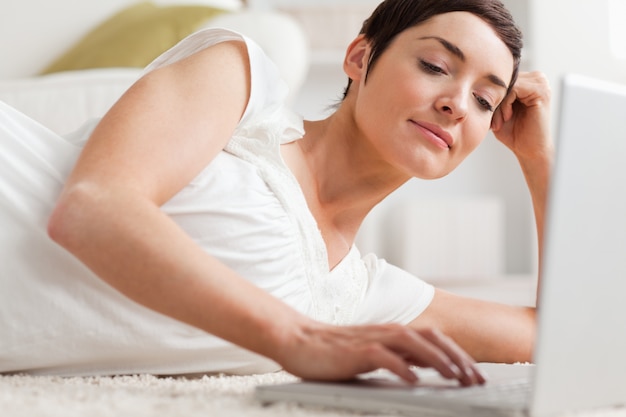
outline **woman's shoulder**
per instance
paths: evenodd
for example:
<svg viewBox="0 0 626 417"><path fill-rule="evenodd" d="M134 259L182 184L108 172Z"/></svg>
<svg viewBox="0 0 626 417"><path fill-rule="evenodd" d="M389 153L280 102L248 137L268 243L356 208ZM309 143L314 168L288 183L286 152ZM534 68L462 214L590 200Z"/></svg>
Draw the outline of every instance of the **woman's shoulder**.
<svg viewBox="0 0 626 417"><path fill-rule="evenodd" d="M155 59L144 69L144 74L154 70L179 61L214 45L229 41L241 41L247 43L247 39L242 35L236 32L224 29L214 28L216 29L203 29L188 36L171 48L163 53Z"/></svg>
<svg viewBox="0 0 626 417"><path fill-rule="evenodd" d="M187 37L157 58L145 68L144 72L147 73L182 60L195 54L200 53L210 47L227 42L243 42L246 47L251 89L247 107L241 119L242 125L254 119L261 113L265 113L267 109L282 106L288 94L288 88L275 64L255 41L238 32L221 28L208 28L199 31Z"/></svg>

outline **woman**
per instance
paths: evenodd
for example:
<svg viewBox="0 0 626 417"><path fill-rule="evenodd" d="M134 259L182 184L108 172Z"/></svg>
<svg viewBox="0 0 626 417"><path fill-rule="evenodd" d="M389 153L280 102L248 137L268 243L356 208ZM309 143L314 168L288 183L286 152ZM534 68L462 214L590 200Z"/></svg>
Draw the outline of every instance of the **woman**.
<svg viewBox="0 0 626 417"><path fill-rule="evenodd" d="M232 32L216 30L195 34L155 61L95 128L86 128L73 143L39 130L3 138L32 170L17 179L29 185L11 188L12 198L4 202L3 217L17 216L27 206L30 217L8 232L12 243L2 279L2 340L0 344L0 371L67 374L150 372L164 374L208 372L258 372L281 368L305 378L339 380L384 367L410 382L416 379L410 365L431 366L466 385L485 382L473 362L530 360L534 331L534 310L472 300L445 293L372 256L362 258L352 243L359 225L372 207L411 177L436 178L448 174L482 141L490 127L518 158L528 181L541 231L551 152L548 130L549 90L540 74L523 74L517 79L521 40L509 14L497 0L388 0L382 3L347 50L343 68L351 81L336 112L324 121L302 121L283 107L284 88L272 65L254 43ZM68 252L48 240L42 230L47 220L48 235ZM21 117L6 109L4 119L15 120ZM21 152L24 141L36 151ZM24 262L26 252L39 261ZM45 158L46 164L27 163Z"/></svg>

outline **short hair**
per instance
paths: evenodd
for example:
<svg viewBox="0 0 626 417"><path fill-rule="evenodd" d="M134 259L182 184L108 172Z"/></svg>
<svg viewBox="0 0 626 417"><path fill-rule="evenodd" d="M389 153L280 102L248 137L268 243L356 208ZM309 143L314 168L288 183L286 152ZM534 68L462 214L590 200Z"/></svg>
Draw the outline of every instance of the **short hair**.
<svg viewBox="0 0 626 417"><path fill-rule="evenodd" d="M364 23L360 31L371 44L371 54L369 58L366 78L380 57L397 35L409 28L416 26L437 15L452 12L469 12L479 17L492 27L496 33L509 49L514 59L514 66L512 76L509 85L509 92L517 79L520 64L523 45L523 37L512 16L500 0L384 0ZM342 96L347 96L352 81L350 78Z"/></svg>

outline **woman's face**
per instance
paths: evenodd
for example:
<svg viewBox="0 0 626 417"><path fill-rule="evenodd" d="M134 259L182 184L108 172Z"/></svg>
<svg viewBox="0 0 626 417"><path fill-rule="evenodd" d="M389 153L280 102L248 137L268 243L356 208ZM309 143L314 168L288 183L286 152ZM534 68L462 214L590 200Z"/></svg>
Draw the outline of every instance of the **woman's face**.
<svg viewBox="0 0 626 417"><path fill-rule="evenodd" d="M359 69L346 64L346 70L353 81L355 118L359 131L369 142L383 162L394 167L403 175L422 178L437 178L448 174L472 151L479 145L489 130L493 113L505 96L512 74L514 62L511 53L489 25L475 15L464 12L454 12L436 16L419 25L401 32L383 53L365 79L366 66L370 51L369 44L364 40L354 43L348 52L347 63L352 57L358 68L358 60L362 59Z"/></svg>

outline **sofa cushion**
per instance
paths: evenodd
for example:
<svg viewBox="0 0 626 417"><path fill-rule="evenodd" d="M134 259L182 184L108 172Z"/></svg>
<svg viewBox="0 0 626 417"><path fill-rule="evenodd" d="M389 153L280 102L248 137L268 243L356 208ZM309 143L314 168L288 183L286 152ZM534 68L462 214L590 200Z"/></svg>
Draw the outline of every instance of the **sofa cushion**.
<svg viewBox="0 0 626 417"><path fill-rule="evenodd" d="M144 2L125 8L100 24L86 35L76 44L44 70L43 74L70 70L112 67L144 67L159 55L193 32L209 19L223 13L223 9L209 6L195 5L167 6L161 7L148 2Z"/></svg>

